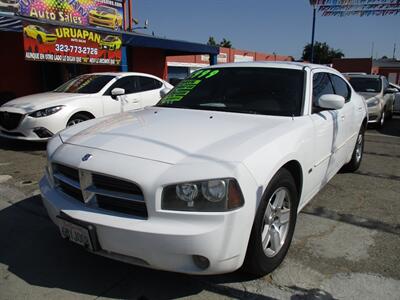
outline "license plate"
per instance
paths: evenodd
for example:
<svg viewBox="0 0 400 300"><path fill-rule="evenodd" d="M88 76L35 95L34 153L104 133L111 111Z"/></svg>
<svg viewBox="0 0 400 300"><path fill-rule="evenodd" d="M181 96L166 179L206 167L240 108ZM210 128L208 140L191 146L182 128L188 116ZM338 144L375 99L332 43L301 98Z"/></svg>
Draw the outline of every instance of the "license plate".
<svg viewBox="0 0 400 300"><path fill-rule="evenodd" d="M93 245L90 237L89 230L84 227L80 226L64 220L63 219L59 219L60 223L59 225L60 231L62 237L69 240L70 241L80 245L92 251L93 251Z"/></svg>

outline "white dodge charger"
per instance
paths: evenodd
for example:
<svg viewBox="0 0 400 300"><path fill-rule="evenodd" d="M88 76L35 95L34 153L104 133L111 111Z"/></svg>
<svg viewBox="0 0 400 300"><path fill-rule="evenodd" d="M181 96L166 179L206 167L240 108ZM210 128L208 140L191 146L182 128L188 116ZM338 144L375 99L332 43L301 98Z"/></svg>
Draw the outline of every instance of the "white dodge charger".
<svg viewBox="0 0 400 300"><path fill-rule="evenodd" d="M156 104L162 96L172 89L172 85L157 77L147 74L122 72L120 73L96 73L82 75L70 80L51 92L30 95L9 101L0 107L0 136L15 139L35 141L46 141L56 133L65 128L87 120L124 111L133 110Z"/></svg>
<svg viewBox="0 0 400 300"><path fill-rule="evenodd" d="M266 63L259 62L221 65L199 70L183 81L154 107L88 121L63 131L50 140L47 151L48 165L40 186L44 204L50 217L60 229L61 236L84 247L96 254L151 268L194 274L215 274L233 271L243 266L245 271L261 275L272 271L282 262L288 250L294 231L297 214L340 169L355 171L361 163L364 141L364 130L367 124L367 111L364 99L356 93L341 74L330 68L316 65L295 63Z"/></svg>

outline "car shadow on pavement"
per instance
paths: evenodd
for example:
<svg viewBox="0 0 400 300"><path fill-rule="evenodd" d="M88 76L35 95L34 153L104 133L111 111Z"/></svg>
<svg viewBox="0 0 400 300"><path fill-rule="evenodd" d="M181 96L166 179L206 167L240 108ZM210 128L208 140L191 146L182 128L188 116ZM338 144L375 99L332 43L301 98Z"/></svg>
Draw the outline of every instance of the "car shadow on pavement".
<svg viewBox="0 0 400 300"><path fill-rule="evenodd" d="M400 137L400 116L396 116L396 115L391 119L386 121L382 128L379 128L377 131L382 134L387 135L393 136Z"/></svg>
<svg viewBox="0 0 400 300"><path fill-rule="evenodd" d="M23 152L26 151L41 151L46 150L46 147L47 143L45 142L33 142L20 140L16 140L4 138L0 137L0 149L6 150L19 151Z"/></svg>
<svg viewBox="0 0 400 300"><path fill-rule="evenodd" d="M220 283L242 282L253 278L247 278L239 273L217 276L195 276L152 270L123 263L92 254L85 251L80 247L62 239L59 234L58 230L48 217L42 204L40 196L34 196L10 205L0 211L0 263L6 267L8 272L3 272L2 292L12 297L20 298L18 286L26 292L27 287L22 285L30 284L29 293L40 293L29 295L33 298L43 298L50 292L45 288L61 290L63 295L70 293L76 297L76 293L93 296L100 296L123 299L172 299L188 296L195 295L204 291L222 296L242 298L272 299L272 298L224 285L220 286ZM53 290L50 297L57 297ZM38 289L34 287L41 287L46 289Z"/></svg>

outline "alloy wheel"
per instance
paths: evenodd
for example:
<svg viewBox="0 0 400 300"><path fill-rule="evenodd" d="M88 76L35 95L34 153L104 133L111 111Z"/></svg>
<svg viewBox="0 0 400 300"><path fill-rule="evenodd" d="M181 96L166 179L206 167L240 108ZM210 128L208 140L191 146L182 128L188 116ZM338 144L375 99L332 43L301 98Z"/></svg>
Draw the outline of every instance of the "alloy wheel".
<svg viewBox="0 0 400 300"><path fill-rule="evenodd" d="M361 133L360 132L357 139L356 150L356 161L359 162L361 160L363 151L363 134Z"/></svg>
<svg viewBox="0 0 400 300"><path fill-rule="evenodd" d="M380 121L380 126L382 127L384 125L385 119L385 113L383 110Z"/></svg>
<svg viewBox="0 0 400 300"><path fill-rule="evenodd" d="M267 257L274 257L280 250L284 244L289 230L290 212L291 208L290 203L290 194L287 188L281 187L274 192L270 198L264 215L264 226L261 235L262 245L264 252Z"/></svg>
<svg viewBox="0 0 400 300"><path fill-rule="evenodd" d="M84 121L84 120L77 118L79 119L74 119L70 120L67 124L67 128L68 127L75 125Z"/></svg>

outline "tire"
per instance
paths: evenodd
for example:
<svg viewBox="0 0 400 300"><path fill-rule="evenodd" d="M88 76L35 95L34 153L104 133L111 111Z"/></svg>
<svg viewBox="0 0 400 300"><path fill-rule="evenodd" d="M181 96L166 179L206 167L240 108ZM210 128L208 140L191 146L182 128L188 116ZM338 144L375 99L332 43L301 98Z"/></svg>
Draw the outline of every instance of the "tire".
<svg viewBox="0 0 400 300"><path fill-rule="evenodd" d="M360 167L363 156L364 144L364 136L365 130L364 126L362 126L358 134L355 146L352 155L350 162L349 162L342 167L342 170L346 172L355 172Z"/></svg>
<svg viewBox="0 0 400 300"><path fill-rule="evenodd" d="M282 168L273 178L270 182L259 205L253 225L244 263L242 269L244 272L259 276L263 276L271 272L280 265L287 253L293 236L297 216L298 198L298 194L293 176L288 170ZM280 237L279 241L273 237ZM277 206L281 209L274 210ZM277 205L277 201L283 204ZM263 247L263 241L266 247Z"/></svg>
<svg viewBox="0 0 400 300"><path fill-rule="evenodd" d="M68 121L66 127L70 127L77 124L88 120L92 118L88 116L88 115L80 113L75 113Z"/></svg>
<svg viewBox="0 0 400 300"><path fill-rule="evenodd" d="M43 43L43 40L41 36L39 35L38 34L37 38L36 38L40 45L41 44Z"/></svg>
<svg viewBox="0 0 400 300"><path fill-rule="evenodd" d="M377 122L377 127L379 128L383 128L383 127L385 123L386 117L386 108L384 108L381 114L381 117L378 123Z"/></svg>

